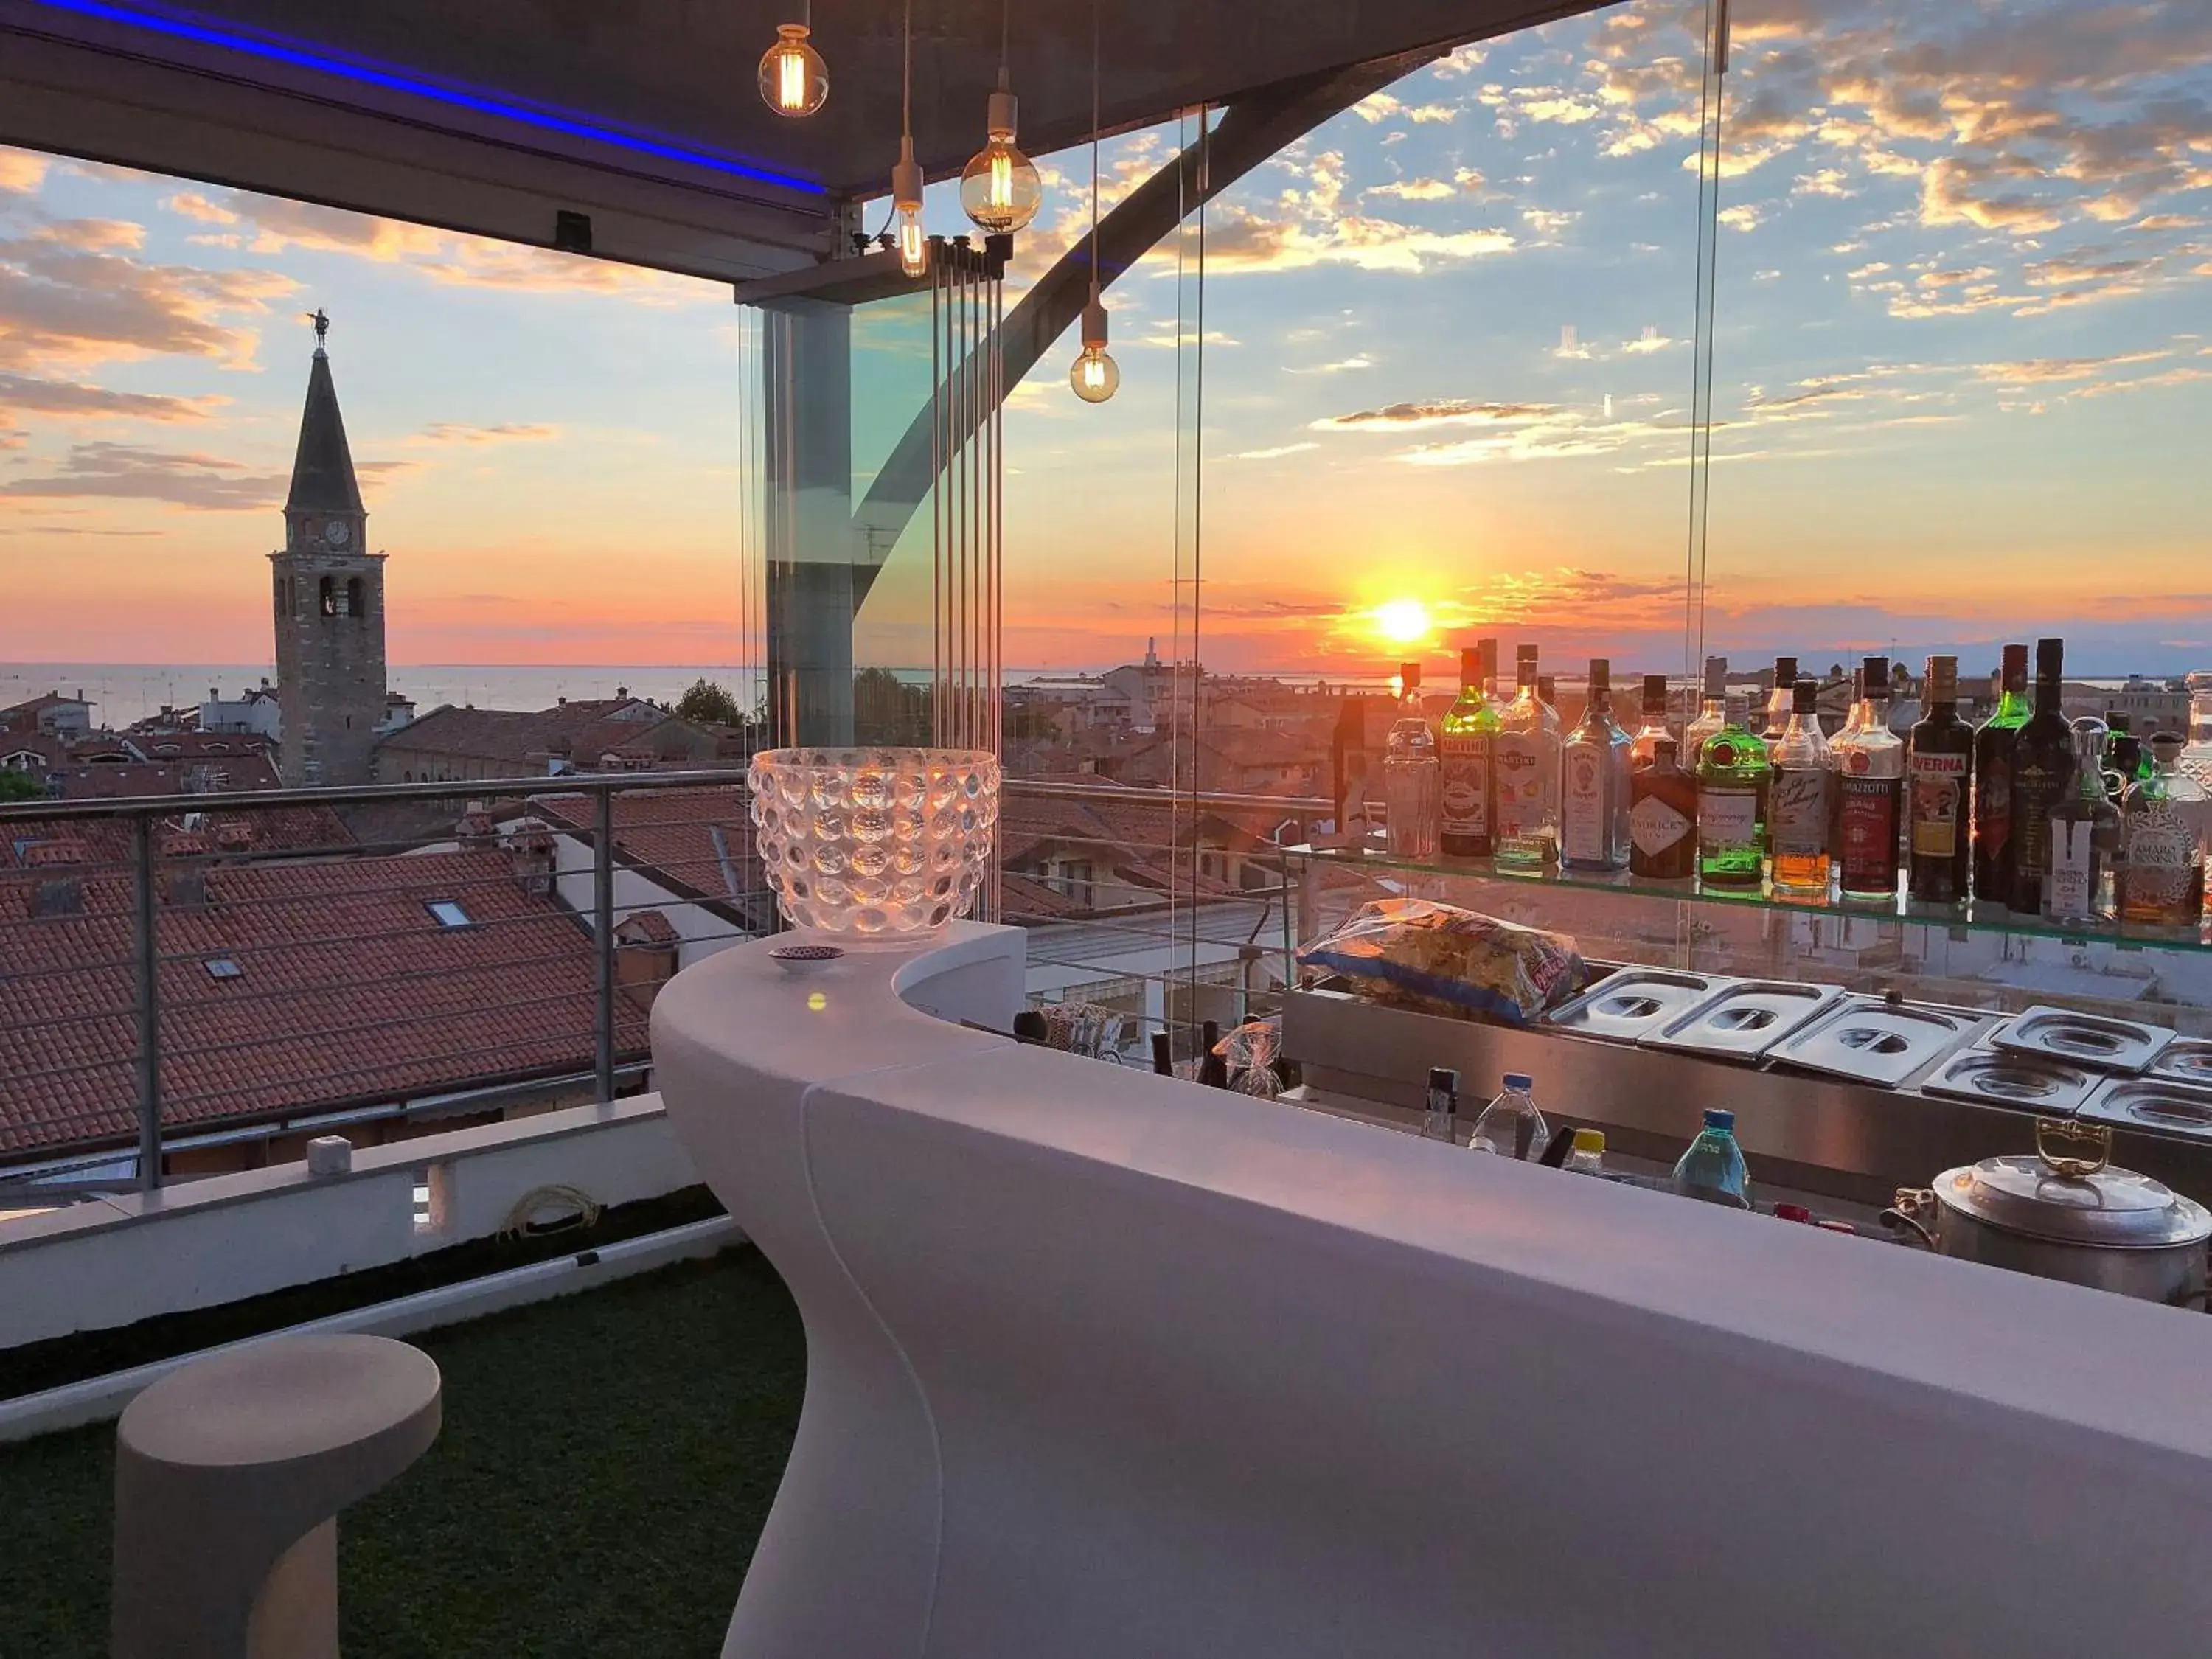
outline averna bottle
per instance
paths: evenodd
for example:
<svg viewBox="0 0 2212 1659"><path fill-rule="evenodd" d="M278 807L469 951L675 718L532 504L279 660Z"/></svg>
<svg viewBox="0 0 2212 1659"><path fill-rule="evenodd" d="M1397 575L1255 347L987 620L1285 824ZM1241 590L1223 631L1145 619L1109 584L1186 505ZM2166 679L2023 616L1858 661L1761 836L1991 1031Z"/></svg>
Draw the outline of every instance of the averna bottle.
<svg viewBox="0 0 2212 1659"><path fill-rule="evenodd" d="M2007 902L2016 910L2035 915L2043 908L2051 848L2050 818L2074 785L2075 734L2063 714L2063 641L2048 637L2037 642L2034 712L2015 738L2011 781L2011 860Z"/></svg>
<svg viewBox="0 0 2212 1659"><path fill-rule="evenodd" d="M1899 812L1905 764L1904 744L1888 729L1889 663L1885 656L1869 656L1862 666L1863 702L1855 726L1839 736L1835 745L1839 798L1838 848L1842 891L1846 897L1894 901L1898 885Z"/></svg>
<svg viewBox="0 0 2212 1659"><path fill-rule="evenodd" d="M1393 856L1419 862L1431 860L1436 856L1438 816L1438 760L1435 734L1424 714L1419 689L1420 665L1409 661L1401 665L1401 712L1388 733L1384 766L1387 848Z"/></svg>
<svg viewBox="0 0 2212 1659"><path fill-rule="evenodd" d="M2106 796L2100 762L2107 728L2098 720L2076 720L2076 767L2074 786L2050 817L2051 845L2047 859L2041 910L2046 920L2064 923L2093 923L2109 915L2112 901L2107 889L2112 885L2118 835L2118 815Z"/></svg>
<svg viewBox="0 0 2212 1659"><path fill-rule="evenodd" d="M1926 714L1911 729L1908 769L1909 859L1908 890L1913 898L1930 904L1956 905L1967 898L1972 867L1970 796L1976 733L1957 714L1957 659L1951 655L1933 655L1927 659L1923 679Z"/></svg>
<svg viewBox="0 0 2212 1659"><path fill-rule="evenodd" d="M1747 708L1745 698L1734 695L1726 699L1724 725L1701 746L1697 764L1698 872L1703 887L1723 890L1757 890L1762 882L1764 847L1763 810L1771 770L1764 743L1744 726Z"/></svg>
<svg viewBox="0 0 2212 1659"><path fill-rule="evenodd" d="M1698 781L1678 764L1676 741L1670 737L1658 738L1652 763L1631 776L1631 871L1638 876L1657 880L1680 880L1695 873Z"/></svg>
<svg viewBox="0 0 2212 1659"><path fill-rule="evenodd" d="M1497 641L1492 638L1462 651L1462 690L1441 722L1441 851L1449 857L1487 858L1493 853L1492 790L1493 750L1500 720L1489 692L1494 675Z"/></svg>
<svg viewBox="0 0 2212 1659"><path fill-rule="evenodd" d="M1747 1165L1734 1134L1734 1113L1713 1108L1705 1110L1703 1127L1674 1167L1673 1179L1675 1188L1688 1194L1749 1207Z"/></svg>
<svg viewBox="0 0 2212 1659"><path fill-rule="evenodd" d="M2153 773L2130 786L2121 809L2124 865L2119 875L2119 915L2125 925L2193 929L2202 920L2204 902L2204 853L2201 818L2206 799L2203 787L2178 769L2183 742L2177 734L2165 733L2153 738Z"/></svg>
<svg viewBox="0 0 2212 1659"><path fill-rule="evenodd" d="M1475 1120L1469 1149L1517 1158L1528 1159L1549 1139L1549 1131L1533 1099L1533 1080L1527 1073L1504 1073L1502 1091Z"/></svg>
<svg viewBox="0 0 2212 1659"><path fill-rule="evenodd" d="M2010 857L2008 844L2011 823L2011 772L2017 735L2030 716L2030 707L2027 697L2027 649L2026 644L2007 643L2002 650L1998 708L1976 734L1972 772L1973 891L1984 902L2009 904Z"/></svg>
<svg viewBox="0 0 2212 1659"><path fill-rule="evenodd" d="M1769 793L1768 840L1773 890L1782 896L1826 898L1831 887L1832 863L1829 838L1832 824L1833 760L1818 720L1816 682L1802 678L1792 689L1792 711L1779 738L1770 746L1769 756L1773 772Z"/></svg>
<svg viewBox="0 0 2212 1659"><path fill-rule="evenodd" d="M1501 868L1540 869L1556 857L1557 819L1547 801L1547 776L1557 773L1557 738L1537 694L1536 656L1534 647L1522 647L1517 665L1518 693L1504 713L1494 745L1494 781L1497 829L1495 861Z"/></svg>
<svg viewBox="0 0 2212 1659"><path fill-rule="evenodd" d="M1628 866L1630 840L1629 738L1611 715L1608 659L1595 658L1589 664L1588 698L1582 719L1563 742L1561 757L1560 863L1563 868L1588 872L1613 872Z"/></svg>

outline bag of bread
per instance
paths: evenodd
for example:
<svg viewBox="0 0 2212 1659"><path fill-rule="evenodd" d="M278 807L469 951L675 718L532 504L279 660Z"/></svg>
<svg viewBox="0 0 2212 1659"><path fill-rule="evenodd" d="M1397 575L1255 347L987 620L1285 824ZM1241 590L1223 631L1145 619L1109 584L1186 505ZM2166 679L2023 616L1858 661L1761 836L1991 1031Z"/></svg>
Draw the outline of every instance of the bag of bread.
<svg viewBox="0 0 2212 1659"><path fill-rule="evenodd" d="M1584 967L1571 936L1530 928L1455 907L1422 899L1393 898L1370 902L1332 933L1298 951L1301 966L1330 971L1351 980L1364 995L1432 1012L1491 1017L1516 1026L1534 1024L1545 1011L1581 988Z"/></svg>

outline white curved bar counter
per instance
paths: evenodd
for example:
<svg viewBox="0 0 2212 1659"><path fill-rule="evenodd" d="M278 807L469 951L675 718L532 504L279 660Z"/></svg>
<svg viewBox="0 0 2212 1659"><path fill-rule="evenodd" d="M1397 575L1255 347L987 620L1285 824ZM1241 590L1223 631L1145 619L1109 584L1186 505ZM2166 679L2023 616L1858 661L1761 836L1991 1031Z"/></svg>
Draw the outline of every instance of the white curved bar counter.
<svg viewBox="0 0 2212 1659"><path fill-rule="evenodd" d="M666 1110L706 1179L789 1283L808 1332L808 1390L794 1450L732 1622L726 1659L1662 1659L2197 1655L2212 1626L2212 1320L2100 1293L1446 1149L1416 1138L1026 1047L925 1015L908 1001L1005 1027L1019 997L1020 933L968 926L921 956L853 956L817 978L787 978L752 944L690 968L660 993L652 1022Z"/></svg>

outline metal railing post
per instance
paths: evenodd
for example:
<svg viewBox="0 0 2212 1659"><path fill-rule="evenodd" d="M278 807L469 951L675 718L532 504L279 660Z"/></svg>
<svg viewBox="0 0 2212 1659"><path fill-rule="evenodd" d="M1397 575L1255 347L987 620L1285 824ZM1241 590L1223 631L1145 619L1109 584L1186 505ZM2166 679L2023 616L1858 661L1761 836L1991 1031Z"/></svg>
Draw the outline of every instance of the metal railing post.
<svg viewBox="0 0 2212 1659"><path fill-rule="evenodd" d="M142 815L135 819L136 908L135 939L139 1086L139 1186L149 1193L161 1184L161 1074L160 1070L157 923L152 817Z"/></svg>
<svg viewBox="0 0 2212 1659"><path fill-rule="evenodd" d="M613 864L615 847L612 787L604 781L595 787L597 815L594 879L594 932L597 948L598 990L596 1062L599 1097L602 1103L615 1098L616 1020L613 925Z"/></svg>

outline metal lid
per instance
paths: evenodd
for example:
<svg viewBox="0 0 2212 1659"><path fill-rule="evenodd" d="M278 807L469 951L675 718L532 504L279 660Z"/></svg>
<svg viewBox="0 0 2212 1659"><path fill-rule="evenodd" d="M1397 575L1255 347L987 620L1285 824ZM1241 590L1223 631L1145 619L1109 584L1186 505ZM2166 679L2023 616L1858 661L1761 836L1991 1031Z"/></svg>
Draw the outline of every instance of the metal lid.
<svg viewBox="0 0 2212 1659"><path fill-rule="evenodd" d="M2037 1153L1988 1158L1970 1167L1947 1170L1934 1185L1936 1196L1946 1206L2006 1231L2058 1243L2126 1248L2150 1248L2202 1243L2212 1237L2212 1212L2148 1176L2094 1161L2053 1155L2049 1142L2064 1139L2110 1147L2110 1130L2039 1119Z"/></svg>

